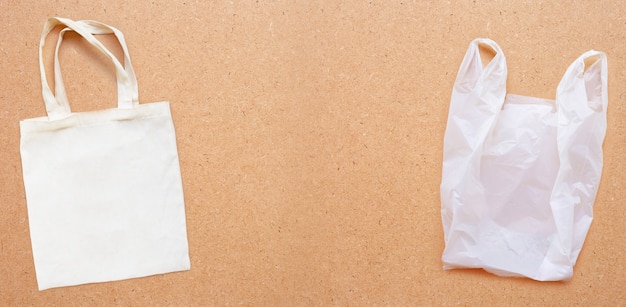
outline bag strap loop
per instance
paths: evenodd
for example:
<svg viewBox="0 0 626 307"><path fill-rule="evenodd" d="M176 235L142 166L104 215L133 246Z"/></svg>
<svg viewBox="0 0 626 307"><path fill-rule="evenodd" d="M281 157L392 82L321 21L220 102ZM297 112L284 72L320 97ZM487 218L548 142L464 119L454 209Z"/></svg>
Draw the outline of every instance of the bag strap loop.
<svg viewBox="0 0 626 307"><path fill-rule="evenodd" d="M457 74L454 87L458 91L464 93L470 92L478 87L487 89L493 86L497 86L502 83L506 83L506 61L503 52L496 42L490 39L484 38L478 38L473 40L470 44ZM481 59L480 46L488 46L496 55L484 66Z"/></svg>
<svg viewBox="0 0 626 307"><path fill-rule="evenodd" d="M568 68L564 76L557 89L557 108L564 108L568 109L575 106L567 105L577 101L596 111L606 110L608 102L607 84L608 74L607 56L604 52L593 50L589 50L577 58ZM572 92L584 91L579 96L570 97ZM587 98L585 99L575 99L577 98Z"/></svg>
<svg viewBox="0 0 626 307"><path fill-rule="evenodd" d="M59 47L62 41L64 33L70 30L74 31L107 56L115 64L118 92L118 108L131 108L138 104L138 91L136 77L129 56L128 49L123 36L122 32L115 28L99 22L87 20L81 21L74 21L65 18L55 17L49 19L44 26L40 42L39 54L41 78L42 78L42 92L49 119L53 120L63 118L69 115L71 111L63 83L58 58ZM55 89L56 95L52 93L47 81L43 59L43 48L47 35L59 24L67 26L60 31L55 52ZM92 34L111 34L115 35L122 47L124 54L124 66L122 66L115 56L98 40Z"/></svg>

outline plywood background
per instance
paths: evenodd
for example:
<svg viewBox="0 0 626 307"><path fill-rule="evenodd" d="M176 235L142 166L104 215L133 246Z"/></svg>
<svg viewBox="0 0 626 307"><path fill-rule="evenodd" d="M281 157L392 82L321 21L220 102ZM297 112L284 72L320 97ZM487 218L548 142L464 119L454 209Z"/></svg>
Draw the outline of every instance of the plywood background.
<svg viewBox="0 0 626 307"><path fill-rule="evenodd" d="M626 173L626 107L626 6L620 1L205 1L1 1L0 68L0 148L0 305L476 305L625 305L626 231L624 208ZM177 133L186 203L192 271L115 282L37 291L19 152L19 120L45 115L36 53L43 22L50 16L98 20L120 28L125 33L138 78L141 102L170 101ZM474 37L490 37L501 45L509 63L509 92L554 98L558 82L569 64L586 49L607 51L609 62L609 103L604 172L596 201L594 221L571 282L542 283L524 279L501 278L476 270L442 271L440 258L443 247L439 197L442 157L442 143L452 83L467 46ZM75 37L69 36L60 56L73 111L84 111L115 107L115 83L112 65Z"/></svg>

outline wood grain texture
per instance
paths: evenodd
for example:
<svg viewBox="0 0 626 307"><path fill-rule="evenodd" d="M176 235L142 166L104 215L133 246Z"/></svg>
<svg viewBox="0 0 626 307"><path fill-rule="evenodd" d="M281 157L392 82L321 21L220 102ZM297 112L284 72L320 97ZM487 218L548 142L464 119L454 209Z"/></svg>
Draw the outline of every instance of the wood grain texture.
<svg viewBox="0 0 626 307"><path fill-rule="evenodd" d="M626 277L626 231L624 207L626 176L626 107L626 8L621 1L246 1L56 1L31 2L0 0L3 33L0 42L0 102L0 147L0 305L180 305L343 305L624 305ZM177 134L186 205L191 263L191 271L115 282L37 291L19 152L19 120L44 115L37 55L39 38L45 19L52 16L98 20L124 31L139 82L140 103L170 100ZM604 171L596 202L594 221L570 282L542 283L524 279L497 277L479 270L442 271L440 258L443 246L439 196L443 138L452 84L469 42L478 36L496 39L508 59L510 93L552 98L562 74L574 59L590 48L607 52L609 63L609 104ZM69 35L61 50L62 71L73 111L86 111L115 107L115 80L111 64L75 36Z"/></svg>

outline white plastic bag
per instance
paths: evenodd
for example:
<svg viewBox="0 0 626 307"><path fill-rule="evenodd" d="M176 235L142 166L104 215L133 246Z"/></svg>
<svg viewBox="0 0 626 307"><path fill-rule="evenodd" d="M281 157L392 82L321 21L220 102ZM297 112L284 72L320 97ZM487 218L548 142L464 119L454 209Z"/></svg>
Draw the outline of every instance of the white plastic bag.
<svg viewBox="0 0 626 307"><path fill-rule="evenodd" d="M175 135L168 102L138 104L137 83L122 33L113 27L94 21L74 21L62 18L51 18L45 24L40 44L40 62L43 96L48 116L20 121L22 163L34 260L39 289L131 278L190 269L183 194ZM64 33L69 30L75 31L115 63L118 85L118 108L92 112L71 113L61 78L57 53ZM55 95L48 86L42 55L43 46L48 33L59 24L66 27L60 34L55 55ZM124 52L124 66L91 34L106 34L112 33L118 38Z"/></svg>
<svg viewBox="0 0 626 307"><path fill-rule="evenodd" d="M500 276L523 276L538 280L567 280L573 276L573 269L592 220L592 210L602 172L602 145L606 129L607 89L607 61L604 53L591 50L583 54L570 65L558 86L555 101L506 93L507 68L504 55L496 43L488 39L476 39L471 43L457 75L452 95L445 137L441 194L445 247L442 258L445 269L464 268L482 268ZM495 51L495 56L484 68L480 56L480 45Z"/></svg>

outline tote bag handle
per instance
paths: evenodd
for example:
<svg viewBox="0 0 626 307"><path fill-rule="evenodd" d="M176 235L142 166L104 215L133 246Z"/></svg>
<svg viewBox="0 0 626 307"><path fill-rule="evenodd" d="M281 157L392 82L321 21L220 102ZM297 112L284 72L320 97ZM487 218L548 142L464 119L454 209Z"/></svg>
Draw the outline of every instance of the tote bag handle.
<svg viewBox="0 0 626 307"><path fill-rule="evenodd" d="M114 34L122 48L124 55L124 63L125 71L128 75L128 80L133 83L131 85L132 102L133 106L138 105L138 98L137 83L134 71L130 60L127 46L122 32L115 28L96 21L85 20L83 21L76 21L77 24L84 25L86 30L87 30L92 34ZM59 50L65 33L69 31L74 31L70 28L64 28L59 34L57 44L55 49L54 62L55 92L56 98L62 105L66 104L69 105L60 68L58 56ZM124 91L128 88L124 86L119 78L117 79L118 97L124 97L127 95Z"/></svg>
<svg viewBox="0 0 626 307"><path fill-rule="evenodd" d="M69 30L73 30L107 56L111 59L116 69L116 73L118 92L118 108L125 109L131 108L138 104L138 91L136 77L129 56L128 49L123 36L122 32L115 28L99 22L87 20L81 21L74 21L65 18L55 17L49 19L44 26L41 38L39 51L40 69L42 81L42 92L48 116L50 120L60 119L68 116L71 111L60 73L60 69L58 59L58 50L63 38L63 33ZM43 59L43 47L47 36L51 31L55 27L60 24L67 26L60 32L55 53L55 87L56 95L52 93L47 81ZM100 41L95 38L93 34L111 34L115 35L123 49L124 55L124 68L117 59Z"/></svg>

